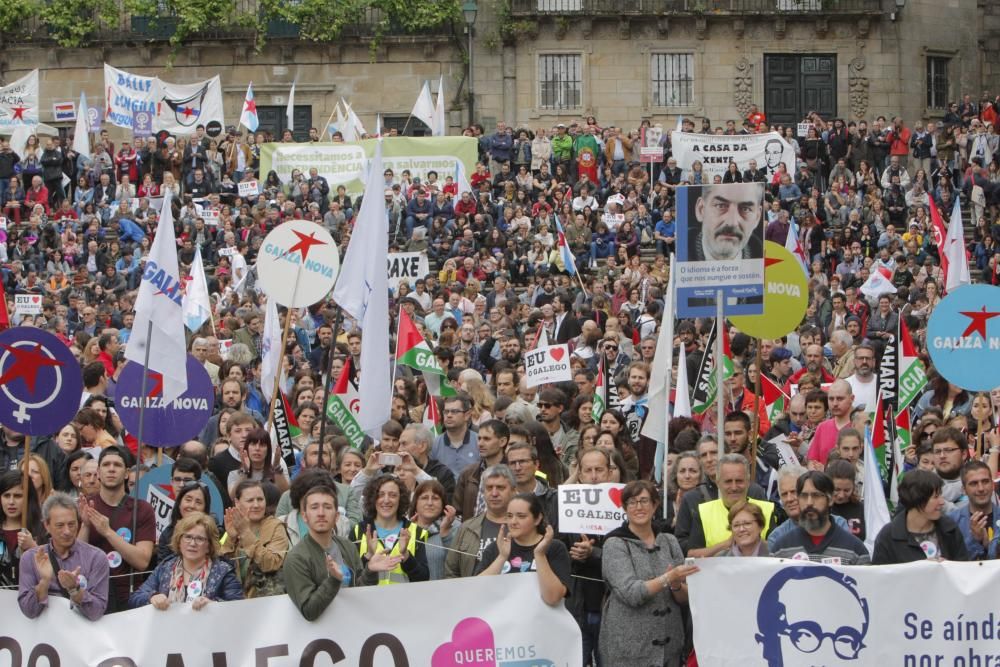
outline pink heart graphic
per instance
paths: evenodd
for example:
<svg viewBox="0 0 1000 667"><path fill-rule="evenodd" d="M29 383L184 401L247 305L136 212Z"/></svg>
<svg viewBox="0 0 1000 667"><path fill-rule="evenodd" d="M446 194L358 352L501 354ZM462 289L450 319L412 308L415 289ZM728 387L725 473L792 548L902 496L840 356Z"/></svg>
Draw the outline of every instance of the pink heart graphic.
<svg viewBox="0 0 1000 667"><path fill-rule="evenodd" d="M618 488L611 488L608 492L609 497L616 507L621 508L622 504L621 497L622 493L622 489Z"/></svg>
<svg viewBox="0 0 1000 667"><path fill-rule="evenodd" d="M520 567L522 563L522 559L520 557L516 557L510 561L512 567L516 568Z"/></svg>
<svg viewBox="0 0 1000 667"><path fill-rule="evenodd" d="M557 361L561 361L565 353L565 348L561 347L550 347L550 353L551 357Z"/></svg>
<svg viewBox="0 0 1000 667"><path fill-rule="evenodd" d="M40 302L40 298L39 296L36 296L32 297L32 302L37 304L38 303Z"/></svg>
<svg viewBox="0 0 1000 667"><path fill-rule="evenodd" d="M493 633L490 625L480 618L473 617L464 619L455 626L452 633L452 640L439 646L432 655L431 667L496 667L497 663L493 658L495 645Z"/></svg>

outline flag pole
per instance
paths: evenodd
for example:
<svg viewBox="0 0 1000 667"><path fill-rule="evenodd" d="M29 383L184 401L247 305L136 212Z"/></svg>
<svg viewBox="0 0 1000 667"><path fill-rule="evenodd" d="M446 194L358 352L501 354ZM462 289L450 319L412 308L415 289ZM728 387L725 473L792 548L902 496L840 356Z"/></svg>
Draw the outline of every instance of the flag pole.
<svg viewBox="0 0 1000 667"><path fill-rule="evenodd" d="M339 105L339 102L335 102L333 109L323 129L323 133L327 134L331 123ZM332 142L332 133L329 133L331 140Z"/></svg>
<svg viewBox="0 0 1000 667"><path fill-rule="evenodd" d="M25 434L23 465L22 477L21 481L22 493L24 500L24 508L21 512L21 526L22 530L27 528L29 490L28 486L30 482L30 435Z"/></svg>
<svg viewBox="0 0 1000 667"><path fill-rule="evenodd" d="M763 371L762 366L763 362L762 357L762 340L757 338L756 355L757 377L755 382L752 424L750 445L751 449L750 472L750 480L755 479L756 469L756 461L758 450L758 442L760 434L760 422L759 411L762 389L762 375Z"/></svg>
<svg viewBox="0 0 1000 667"><path fill-rule="evenodd" d="M335 354L337 337L343 321L343 311L338 305L333 326L333 334L328 352L328 356L325 371L323 388L321 400L321 411L322 417L320 429L319 461L321 466L327 424L326 409L329 397L330 386L332 383L332 366Z"/></svg>
<svg viewBox="0 0 1000 667"><path fill-rule="evenodd" d="M152 318L148 323L147 334L141 384L139 416L136 456L136 480L134 488L134 495L132 512L131 533L133 540L137 532L139 490L139 484L142 473L142 446L144 434L145 411L147 399L147 385L153 325ZM135 591L135 570L130 565L129 583L130 593Z"/></svg>
<svg viewBox="0 0 1000 667"><path fill-rule="evenodd" d="M277 399L281 380L281 369L284 359L290 327L292 308L286 306L286 319L283 330L278 367L276 371L275 379L271 394L267 422L269 433L273 426L273 420L275 409L275 403Z"/></svg>
<svg viewBox="0 0 1000 667"><path fill-rule="evenodd" d="M412 112L408 117L401 132L400 131L399 136L405 136L406 130L407 130L411 120L412 120Z"/></svg>
<svg viewBox="0 0 1000 667"><path fill-rule="evenodd" d="M724 353L723 340L725 333L723 324L724 320L724 295L723 290L716 290L716 338L715 361L717 421L716 428L719 455L720 459L725 453L724 423L725 411L723 391L724 387L724 370L723 357ZM721 477L721 464L717 469L717 484Z"/></svg>

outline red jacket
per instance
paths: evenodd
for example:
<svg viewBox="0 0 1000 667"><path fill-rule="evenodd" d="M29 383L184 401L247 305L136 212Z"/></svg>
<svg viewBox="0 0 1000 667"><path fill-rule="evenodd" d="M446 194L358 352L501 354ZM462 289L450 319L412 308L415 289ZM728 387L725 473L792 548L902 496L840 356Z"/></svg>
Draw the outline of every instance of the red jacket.
<svg viewBox="0 0 1000 667"><path fill-rule="evenodd" d="M889 155L905 156L909 156L909 142L912 134L908 128L903 127L898 134L894 131L889 132L886 139L890 146Z"/></svg>
<svg viewBox="0 0 1000 667"><path fill-rule="evenodd" d="M468 202L461 198L457 198L453 207L456 216L464 215L471 219L476 214L477 210L476 200L470 198Z"/></svg>
<svg viewBox="0 0 1000 667"><path fill-rule="evenodd" d="M36 192L32 187L25 193L25 203L30 210L36 203L43 205L46 214L50 214L49 199L49 191L43 184Z"/></svg>

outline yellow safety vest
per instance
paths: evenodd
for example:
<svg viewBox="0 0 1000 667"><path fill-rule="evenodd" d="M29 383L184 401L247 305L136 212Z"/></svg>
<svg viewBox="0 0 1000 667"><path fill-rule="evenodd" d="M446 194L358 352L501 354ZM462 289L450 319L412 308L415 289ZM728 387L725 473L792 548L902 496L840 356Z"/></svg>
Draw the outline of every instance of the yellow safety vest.
<svg viewBox="0 0 1000 667"><path fill-rule="evenodd" d="M721 499L701 503L698 507L698 511L705 539L705 547L711 547L727 540L732 536L728 523L729 508L724 505ZM761 509L764 515L764 528L761 532L761 538L764 539L771 522L774 506L772 502L748 498L747 500Z"/></svg>
<svg viewBox="0 0 1000 667"><path fill-rule="evenodd" d="M406 529L410 535L407 548L411 558L415 556L417 541L419 539L425 542L430 534L425 529L421 529L412 521ZM392 571L380 573L378 585L386 585L410 582L400 563ZM354 525L354 540L359 542L359 552L362 559L368 551L367 535L360 532L360 525ZM399 555L400 551L398 538L393 544L392 549L386 550L384 545L380 539L376 538L378 544L377 548L391 556Z"/></svg>

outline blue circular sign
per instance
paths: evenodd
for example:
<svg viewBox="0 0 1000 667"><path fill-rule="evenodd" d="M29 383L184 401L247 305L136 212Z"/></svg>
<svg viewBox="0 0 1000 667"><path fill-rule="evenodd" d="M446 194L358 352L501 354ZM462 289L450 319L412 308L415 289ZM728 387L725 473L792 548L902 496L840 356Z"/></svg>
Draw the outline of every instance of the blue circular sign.
<svg viewBox="0 0 1000 667"><path fill-rule="evenodd" d="M198 436L212 415L214 404L214 391L207 371L193 356L187 355L186 365L188 385L187 390L176 399L165 404L162 399L162 375L151 370L147 372L145 397L141 396L144 368L140 363L128 362L120 374L115 393L116 408L123 424L131 434L140 437L139 429L140 411L145 404L143 430L141 438L143 444L164 447L174 447Z"/></svg>
<svg viewBox="0 0 1000 667"><path fill-rule="evenodd" d="M80 366L66 345L54 335L35 327L17 327L0 332L0 423L16 432L30 436L40 436L55 433L74 418L79 407L82 390L82 374Z"/></svg>
<svg viewBox="0 0 1000 667"><path fill-rule="evenodd" d="M989 391L998 384L992 371L1000 357L1000 288L986 285L965 285L951 292L936 306L928 323L927 336L927 347L936 370L952 384L971 391Z"/></svg>

